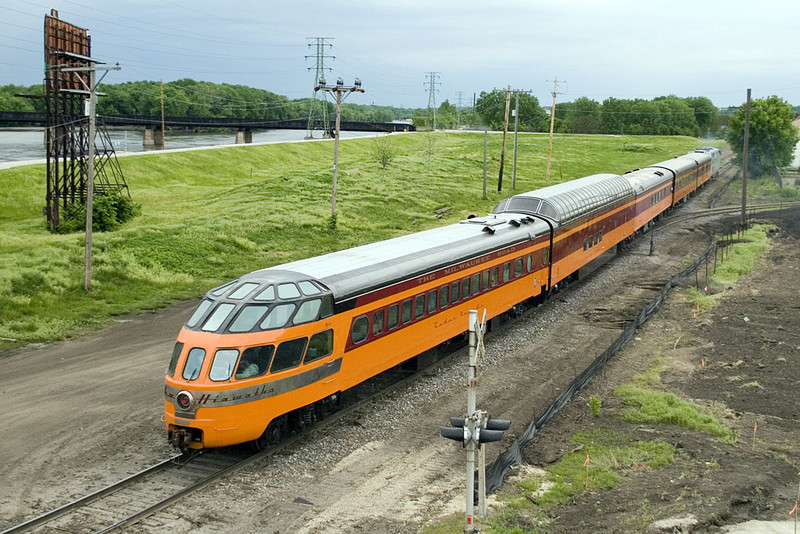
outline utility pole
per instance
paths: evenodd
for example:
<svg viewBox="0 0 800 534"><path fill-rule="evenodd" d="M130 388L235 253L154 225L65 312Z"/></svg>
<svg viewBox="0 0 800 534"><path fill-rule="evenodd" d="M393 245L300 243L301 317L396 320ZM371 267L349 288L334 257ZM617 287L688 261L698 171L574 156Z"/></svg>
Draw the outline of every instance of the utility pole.
<svg viewBox="0 0 800 534"><path fill-rule="evenodd" d="M515 92L515 108L513 112L514 118L514 149L512 169L512 191L515 191L516 172L518 139L517 138L518 133L519 113L519 92Z"/></svg>
<svg viewBox="0 0 800 534"><path fill-rule="evenodd" d="M431 117L431 109L433 118L432 125L432 130L436 131L436 104L435 93L437 92L436 85L441 85L441 82L437 82L440 72L430 72L425 75L427 80L426 85L428 86L426 90L429 94L428 107L428 117Z"/></svg>
<svg viewBox="0 0 800 534"><path fill-rule="evenodd" d="M483 200L487 200L487 141L488 133L485 129L484 134L484 140L483 163L483 197L482 195Z"/></svg>
<svg viewBox="0 0 800 534"><path fill-rule="evenodd" d="M316 41L313 43L308 43L308 47L315 47L316 51L315 55L308 55L304 56L306 60L314 56L315 60L315 67L308 67L309 71L314 70L315 74L314 81L315 87L309 107L309 113L306 138L311 139L315 129L321 128L323 131L323 138L329 130L328 112L326 103L324 99L321 102L317 100L317 85L325 85L325 70L331 71L333 69L325 67L325 59L335 59L335 56L325 54L325 47L332 48L333 45L327 41L334 39L327 37L310 37L306 39ZM317 113L317 107L320 107L319 113Z"/></svg>
<svg viewBox="0 0 800 534"><path fill-rule="evenodd" d="M506 145L506 141L508 129L509 116L511 93L511 87L509 84L506 94L506 98L502 144L498 182L498 191L502 191L502 183Z"/></svg>
<svg viewBox="0 0 800 534"><path fill-rule="evenodd" d="M550 126L549 147L547 164L546 175L546 181L549 182L551 163L552 150L554 126L555 113L556 101L556 97L558 93L558 79L556 75L553 82L554 85L552 93L553 100L552 101Z"/></svg>
<svg viewBox="0 0 800 534"><path fill-rule="evenodd" d="M91 291L92 255L92 220L95 166L94 164L95 154L96 114L97 86L110 70L121 70L120 66L106 67L97 67L100 61L90 58L90 67L70 67L62 68L62 72L89 72L89 83L88 87L81 77L77 77L89 93L89 116L87 158L86 201L85 205L86 209L85 269L84 284L85 291ZM98 82L96 79L97 70L106 71Z"/></svg>
<svg viewBox="0 0 800 534"><path fill-rule="evenodd" d="M748 159L749 127L750 108L751 96L751 89L747 88L747 95L745 117L744 141L743 146L743 159L742 180L743 178L742 191L741 224L744 229L747 220L746 215L746 205L747 183Z"/></svg>
<svg viewBox="0 0 800 534"><path fill-rule="evenodd" d="M465 93L462 91L456 91L456 100L457 122L457 127L460 127L460 112L464 107Z"/></svg>
<svg viewBox="0 0 800 534"><path fill-rule="evenodd" d="M165 130L164 107L164 102L163 83L163 79L161 79L160 84L161 109L161 123L162 131L161 129L162 137L161 147L163 151L165 148Z"/></svg>
<svg viewBox="0 0 800 534"><path fill-rule="evenodd" d="M331 216L330 223L332 230L336 225L336 202L338 169L338 158L340 130L341 104L346 95L355 92L359 92L364 93L365 91L361 86L361 81L357 78L352 87L345 87L341 78L339 78L334 86L328 86L323 83L315 87L315 92L321 90L335 95L336 101L336 106L334 156L332 187Z"/></svg>

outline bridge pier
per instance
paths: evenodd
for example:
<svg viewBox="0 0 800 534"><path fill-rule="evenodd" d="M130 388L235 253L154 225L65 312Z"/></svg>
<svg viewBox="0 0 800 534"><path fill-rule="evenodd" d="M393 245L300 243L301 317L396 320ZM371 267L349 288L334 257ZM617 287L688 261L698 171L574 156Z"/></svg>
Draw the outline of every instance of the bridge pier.
<svg viewBox="0 0 800 534"><path fill-rule="evenodd" d="M163 143L163 138L164 132L159 128L155 128L145 127L143 134L143 147L148 148L161 148Z"/></svg>
<svg viewBox="0 0 800 534"><path fill-rule="evenodd" d="M237 132L236 137L235 144L248 144L252 143L252 130L248 128L239 128Z"/></svg>

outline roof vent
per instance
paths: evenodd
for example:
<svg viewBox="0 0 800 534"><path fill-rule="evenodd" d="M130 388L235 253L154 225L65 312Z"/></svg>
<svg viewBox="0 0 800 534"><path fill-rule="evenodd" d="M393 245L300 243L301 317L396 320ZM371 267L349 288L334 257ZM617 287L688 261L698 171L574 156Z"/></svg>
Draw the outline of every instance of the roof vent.
<svg viewBox="0 0 800 534"><path fill-rule="evenodd" d="M519 227L521 224L520 222L515 219L511 219L510 221L509 219L509 224L510 224L515 227Z"/></svg>
<svg viewBox="0 0 800 534"><path fill-rule="evenodd" d="M492 228L488 226L485 226L482 230L482 231L490 234L490 235L495 233L495 229Z"/></svg>

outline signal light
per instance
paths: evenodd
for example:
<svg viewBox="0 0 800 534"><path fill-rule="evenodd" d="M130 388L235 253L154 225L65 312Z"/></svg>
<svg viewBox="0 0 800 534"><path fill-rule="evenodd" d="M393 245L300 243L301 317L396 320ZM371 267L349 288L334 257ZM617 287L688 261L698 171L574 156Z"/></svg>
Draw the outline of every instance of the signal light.
<svg viewBox="0 0 800 534"><path fill-rule="evenodd" d="M464 446L473 441L477 444L501 441L504 435L504 431L509 430L511 422L507 420L493 419L480 417L477 421L461 417L450 417L450 427L440 427L440 433L442 437L456 441L461 441Z"/></svg>

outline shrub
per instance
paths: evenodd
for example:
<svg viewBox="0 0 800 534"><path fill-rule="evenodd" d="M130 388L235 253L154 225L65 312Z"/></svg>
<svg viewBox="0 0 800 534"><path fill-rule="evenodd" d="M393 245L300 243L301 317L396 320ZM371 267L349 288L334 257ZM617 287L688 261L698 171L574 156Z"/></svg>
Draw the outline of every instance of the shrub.
<svg viewBox="0 0 800 534"><path fill-rule="evenodd" d="M129 220L141 214L141 205L134 202L126 195L114 193L115 194L99 194L94 196L92 210L92 231L101 232L114 230ZM85 230L86 210L84 204L74 204L63 209L58 231L65 234Z"/></svg>

